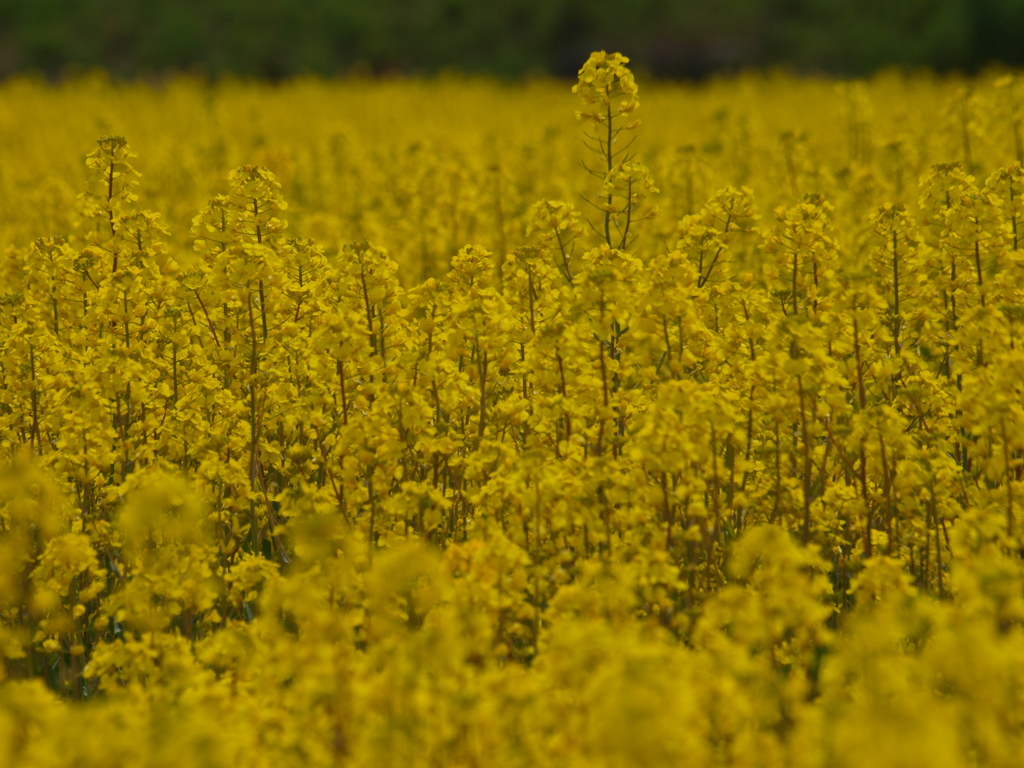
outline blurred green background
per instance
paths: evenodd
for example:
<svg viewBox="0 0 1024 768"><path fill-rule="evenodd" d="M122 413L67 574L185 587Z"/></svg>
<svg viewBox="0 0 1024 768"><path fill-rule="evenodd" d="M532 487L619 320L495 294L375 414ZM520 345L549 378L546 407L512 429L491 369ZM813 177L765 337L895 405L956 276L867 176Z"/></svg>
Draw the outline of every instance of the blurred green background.
<svg viewBox="0 0 1024 768"><path fill-rule="evenodd" d="M308 72L329 75L356 71L378 73L431 73L446 69L494 73L508 78L532 74L572 75L592 49L621 50L640 71L668 77L701 77L718 71L781 65L799 71L858 76L888 66L974 71L992 63L1024 65L1024 0L0 0L0 76L29 71L52 77L77 69L101 66L120 76L151 75L173 70L277 78Z"/></svg>

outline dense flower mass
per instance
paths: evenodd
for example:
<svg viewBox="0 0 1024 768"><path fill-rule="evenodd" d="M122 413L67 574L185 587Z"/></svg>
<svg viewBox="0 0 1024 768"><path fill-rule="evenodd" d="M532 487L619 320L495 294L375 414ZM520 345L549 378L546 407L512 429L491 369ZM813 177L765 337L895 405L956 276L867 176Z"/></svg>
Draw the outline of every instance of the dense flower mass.
<svg viewBox="0 0 1024 768"><path fill-rule="evenodd" d="M474 80L206 85L176 79L154 88L82 78L55 88L24 79L0 85L0 452L0 758L8 765L527 766L1017 766L1024 748L1024 111L1016 77L962 83L885 75L861 84L753 76L701 86L652 85L639 128L639 92L625 56L595 53L579 72L577 126L564 86L543 82L513 88Z"/></svg>

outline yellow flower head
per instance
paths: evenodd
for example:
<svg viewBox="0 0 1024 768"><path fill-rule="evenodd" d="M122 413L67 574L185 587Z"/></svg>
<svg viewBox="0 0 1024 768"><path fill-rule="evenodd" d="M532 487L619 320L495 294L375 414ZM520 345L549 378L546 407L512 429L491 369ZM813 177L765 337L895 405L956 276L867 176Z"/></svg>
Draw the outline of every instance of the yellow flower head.
<svg viewBox="0 0 1024 768"><path fill-rule="evenodd" d="M576 113L578 119L602 123L611 118L613 114L626 115L631 113L639 106L638 89L632 73L627 66L629 59L618 53L608 54L603 51L593 53L580 70L578 83L573 88L573 92L581 95L586 109ZM613 104L618 101L617 107Z"/></svg>

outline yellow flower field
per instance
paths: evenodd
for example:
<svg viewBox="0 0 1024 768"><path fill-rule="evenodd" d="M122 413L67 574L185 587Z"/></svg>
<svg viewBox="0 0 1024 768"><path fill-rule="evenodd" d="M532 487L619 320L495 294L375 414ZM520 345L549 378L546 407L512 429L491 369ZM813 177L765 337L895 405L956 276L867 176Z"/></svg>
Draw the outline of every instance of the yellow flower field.
<svg viewBox="0 0 1024 768"><path fill-rule="evenodd" d="M862 83L755 74L697 85L636 82L624 56L594 53L574 86L545 80L511 85L453 75L429 80L119 83L96 73L53 86L25 78L0 82L0 763L23 766L765 766L1019 766L1024 744L1024 83L1012 74L961 80L884 73Z"/></svg>

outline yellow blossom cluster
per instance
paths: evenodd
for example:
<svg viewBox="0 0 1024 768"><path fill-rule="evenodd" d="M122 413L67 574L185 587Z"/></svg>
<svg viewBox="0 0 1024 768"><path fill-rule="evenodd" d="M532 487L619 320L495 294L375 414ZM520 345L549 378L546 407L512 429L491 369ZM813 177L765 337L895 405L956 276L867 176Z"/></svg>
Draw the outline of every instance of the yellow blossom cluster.
<svg viewBox="0 0 1024 768"><path fill-rule="evenodd" d="M0 83L0 763L13 765L406 766L1017 766L1024 751L1024 113L1016 76L958 81L884 74L859 84L752 75L700 86L652 84L639 129L639 90L624 56L600 52L580 69L578 126L561 83L502 86L478 80L363 82L113 84L96 74L51 87L28 79Z"/></svg>

